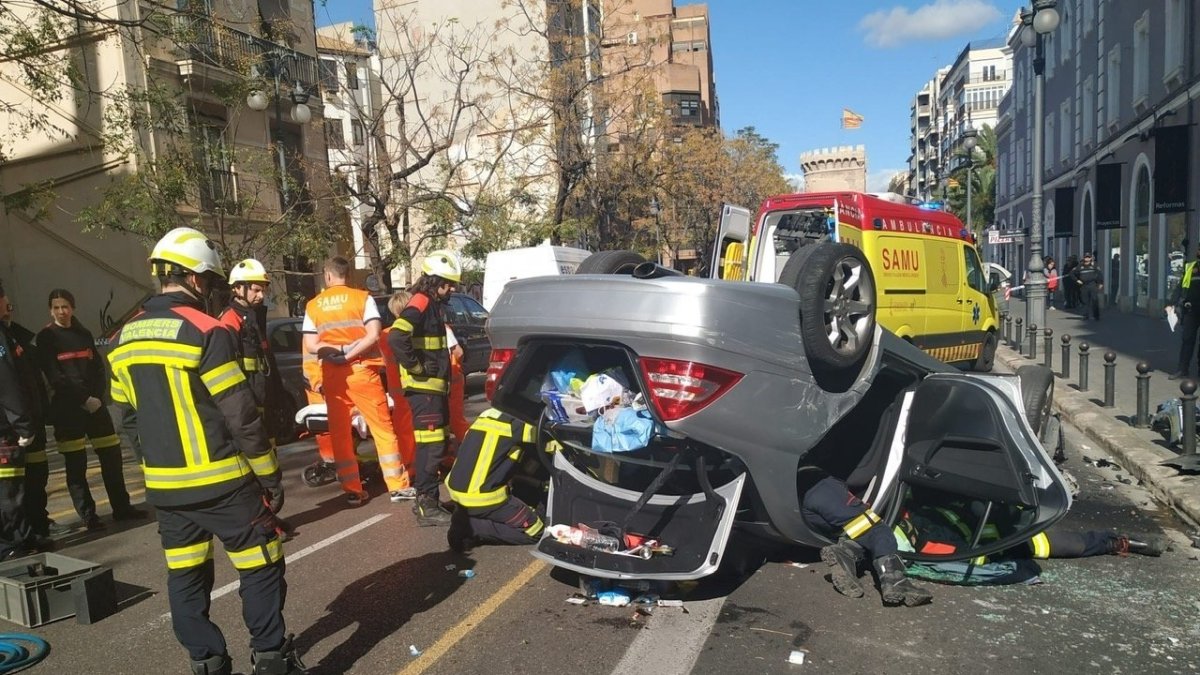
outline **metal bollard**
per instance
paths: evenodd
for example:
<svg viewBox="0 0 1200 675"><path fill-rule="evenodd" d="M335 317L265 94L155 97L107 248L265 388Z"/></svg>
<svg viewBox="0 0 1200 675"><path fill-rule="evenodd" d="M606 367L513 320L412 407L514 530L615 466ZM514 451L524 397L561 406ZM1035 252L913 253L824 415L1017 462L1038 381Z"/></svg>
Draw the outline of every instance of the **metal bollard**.
<svg viewBox="0 0 1200 675"><path fill-rule="evenodd" d="M1114 351L1108 351L1103 355L1105 372L1104 375L1104 407L1114 407L1115 393L1115 370L1116 366L1115 362L1117 357Z"/></svg>
<svg viewBox="0 0 1200 675"><path fill-rule="evenodd" d="M1089 355L1088 353L1090 348L1087 342L1082 342L1079 347L1079 391L1088 391L1089 387L1088 378L1088 361Z"/></svg>
<svg viewBox="0 0 1200 675"><path fill-rule="evenodd" d="M1047 368L1052 368L1053 342L1053 330L1047 327L1044 331L1044 358L1043 365Z"/></svg>
<svg viewBox="0 0 1200 675"><path fill-rule="evenodd" d="M1038 328L1036 324L1030 324L1028 328L1029 336L1029 359L1036 361L1037 357L1037 344Z"/></svg>
<svg viewBox="0 0 1200 675"><path fill-rule="evenodd" d="M1000 312L1000 318L1001 334L1002 338L1005 343L1009 343L1009 323L1010 319L1007 311Z"/></svg>
<svg viewBox="0 0 1200 675"><path fill-rule="evenodd" d="M1197 385L1195 381L1189 378L1184 380L1180 386L1183 417L1182 432L1183 455L1194 455L1197 451L1196 435L1195 431L1196 417L1195 403L1197 398L1196 393Z"/></svg>
<svg viewBox="0 0 1200 675"><path fill-rule="evenodd" d="M1023 335L1022 326L1022 317L1017 317L1015 321L1015 330L1014 349L1019 355L1022 351L1022 339Z"/></svg>
<svg viewBox="0 0 1200 675"><path fill-rule="evenodd" d="M1065 333L1060 339L1062 343L1062 368L1061 377L1064 379L1069 379L1071 375L1071 369L1070 348L1071 336Z"/></svg>
<svg viewBox="0 0 1200 675"><path fill-rule="evenodd" d="M1150 374L1151 368L1147 362L1142 361L1136 365L1137 391L1136 411L1135 426L1139 428L1146 428L1150 426L1149 403Z"/></svg>

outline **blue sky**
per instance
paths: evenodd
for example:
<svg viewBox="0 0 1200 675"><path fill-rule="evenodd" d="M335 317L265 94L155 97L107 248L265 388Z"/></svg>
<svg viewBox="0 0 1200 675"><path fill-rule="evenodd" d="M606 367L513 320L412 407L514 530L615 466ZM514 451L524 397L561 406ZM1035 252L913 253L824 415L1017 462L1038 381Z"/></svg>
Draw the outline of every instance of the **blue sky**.
<svg viewBox="0 0 1200 675"><path fill-rule="evenodd" d="M799 153L829 146L865 144L867 151L869 189L883 189L890 174L908 168L910 105L915 94L940 66L949 65L969 41L1003 36L1020 2L998 0L709 0L713 55L723 130L729 134L748 125L780 145L779 157L788 174L800 174ZM352 20L373 25L370 0L329 0L325 6L317 5L317 25ZM841 130L840 117L843 106L866 118L859 130ZM677 6L691 2L676 0Z"/></svg>

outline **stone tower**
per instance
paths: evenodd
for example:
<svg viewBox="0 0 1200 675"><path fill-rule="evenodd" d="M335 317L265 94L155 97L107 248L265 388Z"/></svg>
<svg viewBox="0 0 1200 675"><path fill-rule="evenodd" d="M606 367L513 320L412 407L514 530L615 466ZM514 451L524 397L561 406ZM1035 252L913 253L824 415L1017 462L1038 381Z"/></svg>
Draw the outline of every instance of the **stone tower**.
<svg viewBox="0 0 1200 675"><path fill-rule="evenodd" d="M866 152L864 144L855 146L843 146L819 149L801 154L800 158L805 184L805 192L866 191Z"/></svg>

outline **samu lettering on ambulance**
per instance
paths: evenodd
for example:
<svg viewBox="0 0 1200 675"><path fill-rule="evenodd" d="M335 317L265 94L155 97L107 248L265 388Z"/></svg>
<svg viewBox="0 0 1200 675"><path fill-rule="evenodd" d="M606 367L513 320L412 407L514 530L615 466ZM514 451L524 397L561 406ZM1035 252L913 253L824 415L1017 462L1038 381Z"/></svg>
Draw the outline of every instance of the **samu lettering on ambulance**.
<svg viewBox="0 0 1200 675"><path fill-rule="evenodd" d="M893 249L883 248L881 252L882 266L885 271L907 275L917 275L920 270L920 258L918 250L908 249Z"/></svg>

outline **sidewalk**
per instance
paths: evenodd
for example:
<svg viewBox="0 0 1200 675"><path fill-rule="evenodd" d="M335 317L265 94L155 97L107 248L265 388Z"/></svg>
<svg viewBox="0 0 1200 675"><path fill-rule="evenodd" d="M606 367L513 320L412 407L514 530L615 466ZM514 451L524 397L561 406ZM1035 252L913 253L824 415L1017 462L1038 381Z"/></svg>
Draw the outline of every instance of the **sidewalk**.
<svg viewBox="0 0 1200 675"><path fill-rule="evenodd" d="M1091 440L1115 457L1129 473L1141 480L1151 492L1195 524L1200 522L1200 476L1179 474L1175 468L1160 466L1161 462L1178 456L1158 433L1131 426L1136 412L1136 363L1146 361L1151 367L1149 411L1152 416L1159 402L1180 396L1179 382L1166 379L1177 365L1180 337L1171 332L1165 320L1109 311L1098 321L1086 320L1073 310L1047 310L1047 325L1053 332L1054 351L1051 366L1058 377L1054 399L1055 408L1065 419L1088 435ZM1011 369L1030 363L1027 331L1021 343L1023 355L1002 340L996 359ZM1104 408L1104 354L1107 350L1116 353L1114 408ZM1089 343L1089 391L1079 391L1079 344ZM1065 333L1071 336L1071 377L1062 379L1061 338ZM1013 317L1024 317L1024 302L1013 298L1007 309ZM1040 326L1036 363L1044 363L1044 337Z"/></svg>

